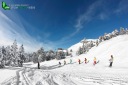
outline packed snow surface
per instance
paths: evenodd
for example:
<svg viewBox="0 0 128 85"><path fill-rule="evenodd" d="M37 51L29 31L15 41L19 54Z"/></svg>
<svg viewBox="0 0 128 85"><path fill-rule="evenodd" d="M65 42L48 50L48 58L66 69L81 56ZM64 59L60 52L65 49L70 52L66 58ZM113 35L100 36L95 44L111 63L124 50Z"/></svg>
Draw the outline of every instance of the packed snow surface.
<svg viewBox="0 0 128 85"><path fill-rule="evenodd" d="M64 58L63 60L54 60L48 61L47 61L40 63L41 65L41 69L37 69L37 64L29 63L24 64L24 67L17 71L17 79L13 78L15 79L8 81L8 83L2 83L4 81L0 79L0 81L1 85L128 85L128 42L128 35L121 35L119 36L103 42L99 44L99 46L91 48L88 53L80 55L81 56L74 56L70 58L69 57L65 59L67 63L66 65L63 65ZM113 55L114 58L113 67L108 67L109 65L109 60L111 55ZM94 67L93 64L93 58L96 57L98 62L99 59L99 63L97 63ZM7 69L2 70L1 68L0 70L0 76L5 76L2 74L6 73ZM85 56L88 59L89 63L85 64L84 61ZM75 49L77 44L73 46L72 45L72 49ZM78 59L82 60L81 61L81 64L78 64ZM60 66L58 64L59 61L63 64ZM70 60L71 58L73 62L70 65ZM5 75L9 78L11 76L9 75ZM14 82L15 80L15 84Z"/></svg>

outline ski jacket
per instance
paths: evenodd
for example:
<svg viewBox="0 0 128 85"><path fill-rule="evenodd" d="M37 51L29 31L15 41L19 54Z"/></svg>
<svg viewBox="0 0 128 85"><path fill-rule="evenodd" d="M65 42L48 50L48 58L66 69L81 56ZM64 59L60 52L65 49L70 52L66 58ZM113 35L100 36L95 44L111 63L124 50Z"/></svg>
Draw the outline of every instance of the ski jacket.
<svg viewBox="0 0 128 85"><path fill-rule="evenodd" d="M87 61L86 57L84 61Z"/></svg>
<svg viewBox="0 0 128 85"><path fill-rule="evenodd" d="M78 62L80 62L80 59L78 59Z"/></svg>
<svg viewBox="0 0 128 85"><path fill-rule="evenodd" d="M113 62L113 58L112 58L108 61Z"/></svg>

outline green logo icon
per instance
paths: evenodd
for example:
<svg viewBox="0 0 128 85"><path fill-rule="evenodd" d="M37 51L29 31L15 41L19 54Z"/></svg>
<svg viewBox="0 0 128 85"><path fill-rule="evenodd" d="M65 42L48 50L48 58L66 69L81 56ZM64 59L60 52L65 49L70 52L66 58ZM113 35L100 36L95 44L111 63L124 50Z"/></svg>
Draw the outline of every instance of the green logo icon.
<svg viewBox="0 0 128 85"><path fill-rule="evenodd" d="M6 2L2 2L2 8L5 10L10 10L10 7L6 5L8 4L4 3Z"/></svg>

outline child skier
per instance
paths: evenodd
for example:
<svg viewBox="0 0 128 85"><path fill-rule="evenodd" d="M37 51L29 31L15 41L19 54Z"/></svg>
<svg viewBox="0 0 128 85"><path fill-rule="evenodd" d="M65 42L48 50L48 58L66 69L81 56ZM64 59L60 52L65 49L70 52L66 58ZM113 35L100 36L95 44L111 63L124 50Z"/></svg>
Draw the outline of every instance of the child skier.
<svg viewBox="0 0 128 85"><path fill-rule="evenodd" d="M61 66L61 62L59 62L60 67Z"/></svg>
<svg viewBox="0 0 128 85"><path fill-rule="evenodd" d="M66 61L64 59L64 65L66 65Z"/></svg>
<svg viewBox="0 0 128 85"><path fill-rule="evenodd" d="M84 62L85 60L85 65L87 62L87 58L85 58Z"/></svg>
<svg viewBox="0 0 128 85"><path fill-rule="evenodd" d="M110 63L109 67L112 67L113 61L113 55L111 55L111 59L109 59Z"/></svg>
<svg viewBox="0 0 128 85"><path fill-rule="evenodd" d="M80 65L81 63L80 59L79 58L78 61Z"/></svg>
<svg viewBox="0 0 128 85"><path fill-rule="evenodd" d="M70 65L72 63L72 59L70 59Z"/></svg>
<svg viewBox="0 0 128 85"><path fill-rule="evenodd" d="M96 63L96 57L94 57L94 58L93 62L94 61L93 65L97 64Z"/></svg>

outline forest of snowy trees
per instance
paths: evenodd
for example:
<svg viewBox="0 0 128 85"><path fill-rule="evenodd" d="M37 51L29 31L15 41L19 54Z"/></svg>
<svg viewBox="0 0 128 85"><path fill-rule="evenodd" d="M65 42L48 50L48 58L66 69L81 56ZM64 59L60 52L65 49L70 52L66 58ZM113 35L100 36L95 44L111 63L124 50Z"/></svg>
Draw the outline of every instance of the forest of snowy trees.
<svg viewBox="0 0 128 85"><path fill-rule="evenodd" d="M44 51L45 50L41 47L38 51L37 49L37 52L30 53L26 53L24 49L24 46L22 45L18 48L16 39L13 44L11 46L3 47L5 46L0 47L0 68L2 68L6 66L9 66L22 67L24 62L29 62L33 61L34 63L46 61L53 59L61 59L68 55L68 52L64 52L63 50L52 51L54 50Z"/></svg>
<svg viewBox="0 0 128 85"><path fill-rule="evenodd" d="M85 39L84 39L80 42L84 44L83 45L82 47L79 47L77 54L78 55L88 52L90 48L91 49L93 46L97 46L102 42L108 40L119 35L121 35L128 34L128 29L127 28L125 29L122 27L120 27L120 31L119 31L116 29L110 33L104 33L104 35L99 37L100 38L95 41L88 41Z"/></svg>

